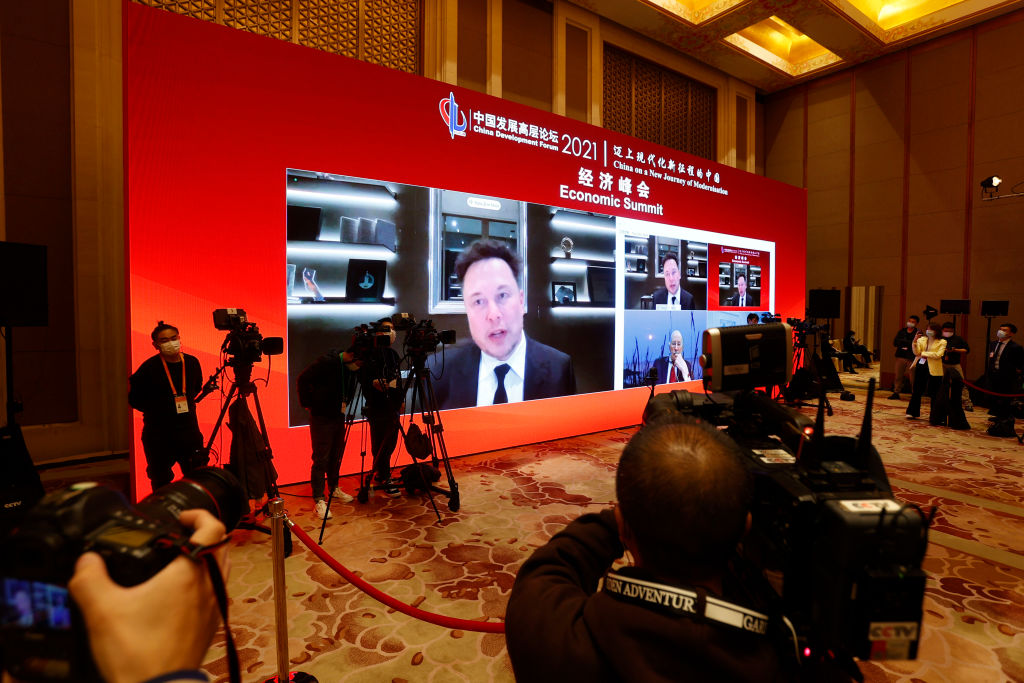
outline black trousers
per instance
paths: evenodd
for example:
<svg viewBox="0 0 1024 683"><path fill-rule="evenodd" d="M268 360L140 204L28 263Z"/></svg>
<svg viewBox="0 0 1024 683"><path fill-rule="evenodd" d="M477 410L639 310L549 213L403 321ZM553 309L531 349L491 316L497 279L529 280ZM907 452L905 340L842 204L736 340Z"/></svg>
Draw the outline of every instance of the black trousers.
<svg viewBox="0 0 1024 683"><path fill-rule="evenodd" d="M153 491L169 483L174 479L173 467L176 463L185 477L194 469L207 463L201 453L203 445L202 435L197 426L193 428L158 427L144 426L141 437L142 444L147 464L146 473L151 482Z"/></svg>
<svg viewBox="0 0 1024 683"><path fill-rule="evenodd" d="M370 428L371 448L376 479L381 482L390 478L391 466L391 457L397 445L399 433L399 417L397 412L387 412L366 415Z"/></svg>
<svg viewBox="0 0 1024 683"><path fill-rule="evenodd" d="M906 410L906 414L915 417L919 417L921 410L921 399L926 392L933 400L937 394L941 381L941 377L932 376L929 372L927 363L923 364L915 364L913 390L910 401Z"/></svg>
<svg viewBox="0 0 1024 683"><path fill-rule="evenodd" d="M345 416L339 414L338 416L326 417L310 416L310 432L312 451L312 462L310 480L314 500L326 498L324 486L326 476L327 491L333 491L338 485L340 465L344 446L343 440L344 434Z"/></svg>

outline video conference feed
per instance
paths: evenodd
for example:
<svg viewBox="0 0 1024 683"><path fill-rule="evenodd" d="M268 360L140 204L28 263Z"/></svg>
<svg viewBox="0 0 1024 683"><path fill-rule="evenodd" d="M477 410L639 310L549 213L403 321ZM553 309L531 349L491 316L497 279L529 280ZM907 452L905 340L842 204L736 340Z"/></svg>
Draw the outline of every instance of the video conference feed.
<svg viewBox="0 0 1024 683"><path fill-rule="evenodd" d="M698 380L704 376L699 362L704 329L760 323L764 315L772 309L775 244L770 242L621 217L616 219L619 258L617 262L618 286L624 294L616 318L616 389Z"/></svg>
<svg viewBox="0 0 1024 683"><path fill-rule="evenodd" d="M298 374L323 354L348 348L355 328L402 312L430 321L437 330L455 330L456 342L426 360L441 410L500 403L494 371L504 364L504 400L515 402L640 385L669 358L675 363L665 370L665 382L700 378L699 347L702 330L726 311L743 325L748 313L771 309L752 302L770 302L774 244L498 197L289 168L286 173L287 233L286 293L288 317L289 424L296 427L309 421L294 389ZM460 279L456 265L461 255L482 239L523 265L517 278L502 258L490 257L469 263ZM399 331L395 350L402 354L404 333ZM740 287L742 305L730 303ZM673 342L683 353L672 354Z"/></svg>

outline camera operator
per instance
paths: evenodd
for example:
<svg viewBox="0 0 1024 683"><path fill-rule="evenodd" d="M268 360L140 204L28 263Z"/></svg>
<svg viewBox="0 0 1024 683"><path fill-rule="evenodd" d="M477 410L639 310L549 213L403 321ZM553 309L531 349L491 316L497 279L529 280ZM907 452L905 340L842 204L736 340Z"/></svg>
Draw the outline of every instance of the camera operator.
<svg viewBox="0 0 1024 683"><path fill-rule="evenodd" d="M396 335L392 321L386 317L377 322L376 332L372 334L374 342L367 346L365 336L362 342L357 341L345 354L352 354L353 363L364 397L363 413L370 427L371 447L375 482L392 498L400 495L399 483L390 478L390 460L398 441L400 416L404 398L399 387L400 371L400 357L391 346L395 341ZM386 345L380 345L382 339L387 341Z"/></svg>
<svg viewBox="0 0 1024 683"><path fill-rule="evenodd" d="M717 621L710 606L735 601L745 590L729 569L729 560L749 524L753 485L730 440L707 426L673 416L644 426L628 443L619 462L616 479L618 508L582 515L535 552L520 569L508 603L506 618L506 642L516 678L522 681L584 681L780 680L784 678L773 641L760 632ZM610 566L626 550L636 565L609 574ZM729 604L746 616L752 611ZM598 590L598 581L604 576L604 589Z"/></svg>
<svg viewBox="0 0 1024 683"><path fill-rule="evenodd" d="M209 680L199 669L220 621L217 602L205 564L180 556L150 579L136 586L125 588L112 581L102 558L97 553L85 553L78 560L68 587L83 616L93 658L103 678L110 683L179 683ZM225 538L225 526L205 510L186 510L179 517L180 523L195 529L190 539L195 545L206 546L216 544ZM213 551L225 580L227 573L227 545ZM5 674L5 681L14 681Z"/></svg>
<svg viewBox="0 0 1024 683"><path fill-rule="evenodd" d="M300 404L310 412L310 436L312 452L311 459L310 483L315 504L315 511L320 518L329 513L325 499L325 477L328 491L333 491L333 497L343 503L351 502L354 498L339 488L339 472L344 446L344 432L347 406L354 391L356 376L355 358L352 353L332 350L317 359L300 374L297 383Z"/></svg>
<svg viewBox="0 0 1024 683"><path fill-rule="evenodd" d="M158 353L145 361L130 378L129 404L144 414L141 439L147 463L147 474L155 491L173 480L172 466L177 462L184 476L196 468L207 464L208 458L203 452L203 438L198 425L194 399L202 389L202 371L198 358L182 352L178 328L160 321L151 333L152 344Z"/></svg>

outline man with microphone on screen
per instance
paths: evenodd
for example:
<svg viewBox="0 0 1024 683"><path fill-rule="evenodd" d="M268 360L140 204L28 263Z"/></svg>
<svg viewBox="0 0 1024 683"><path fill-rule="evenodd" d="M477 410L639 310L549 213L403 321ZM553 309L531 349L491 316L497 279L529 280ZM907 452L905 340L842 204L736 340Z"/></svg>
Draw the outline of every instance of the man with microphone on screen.
<svg viewBox="0 0 1024 683"><path fill-rule="evenodd" d="M433 383L439 409L448 409L491 405L575 394L576 385L571 358L566 354L527 337L523 330L524 294L519 282L522 269L518 255L502 242L486 239L474 242L459 255L455 265L456 274L461 282L470 334L473 342L432 356L427 362L433 377L441 376Z"/></svg>

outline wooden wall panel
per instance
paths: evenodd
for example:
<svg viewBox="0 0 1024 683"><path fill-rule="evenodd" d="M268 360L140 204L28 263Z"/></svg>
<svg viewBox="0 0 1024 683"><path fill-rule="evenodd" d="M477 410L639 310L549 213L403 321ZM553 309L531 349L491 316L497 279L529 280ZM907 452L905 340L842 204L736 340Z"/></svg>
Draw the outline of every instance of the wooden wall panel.
<svg viewBox="0 0 1024 683"><path fill-rule="evenodd" d="M855 103L853 230L852 241L854 258L850 285L881 285L892 297L898 293L901 273L899 243L903 212L903 174L904 148L902 137L905 124L905 66L903 60L887 60L857 73ZM870 330L864 330L864 339L870 338Z"/></svg>
<svg viewBox="0 0 1024 683"><path fill-rule="evenodd" d="M761 156L765 164L764 175L771 178L797 186L803 186L804 150L803 138L804 128L804 94L802 89L791 89L772 102L774 106L764 109L764 133L758 137L764 141L765 151Z"/></svg>
<svg viewBox="0 0 1024 683"><path fill-rule="evenodd" d="M1024 328L1024 279L1020 275L1024 251L1024 197L981 202L979 180L994 174L1004 177L1001 194L1006 195L1017 182L1024 191L1024 73L1024 11L1020 11L765 99L765 175L797 185L805 174L808 191L808 286L839 287L884 284L881 337L888 370L890 353L887 343L909 313L919 313L926 303L938 306L941 298L971 298L974 310L965 329L973 347L984 348L985 322L979 313L982 299L1010 299L1010 319ZM968 360L968 373L981 374L980 353ZM802 169L795 165L803 154L806 160Z"/></svg>
<svg viewBox="0 0 1024 683"><path fill-rule="evenodd" d="M845 284L847 270L850 154L849 143L850 117L849 78L842 78L809 88L808 94L807 139L808 239L807 251L808 257L807 282L808 288L828 287L838 279Z"/></svg>
<svg viewBox="0 0 1024 683"><path fill-rule="evenodd" d="M974 165L971 191L975 193L971 253L971 293L973 299L1010 299L1010 320L1024 329L1024 297L1021 272L1024 264L1024 197L981 202L977 183L983 178L996 174L1004 177L1003 194L1009 193L1013 185L1024 180L1024 82L1024 54L1021 49L1024 39L1024 20L1001 25L979 33L977 51L975 117L976 125ZM985 321L975 314L968 340L973 346L984 343ZM1024 190L1024 183L1017 190Z"/></svg>

